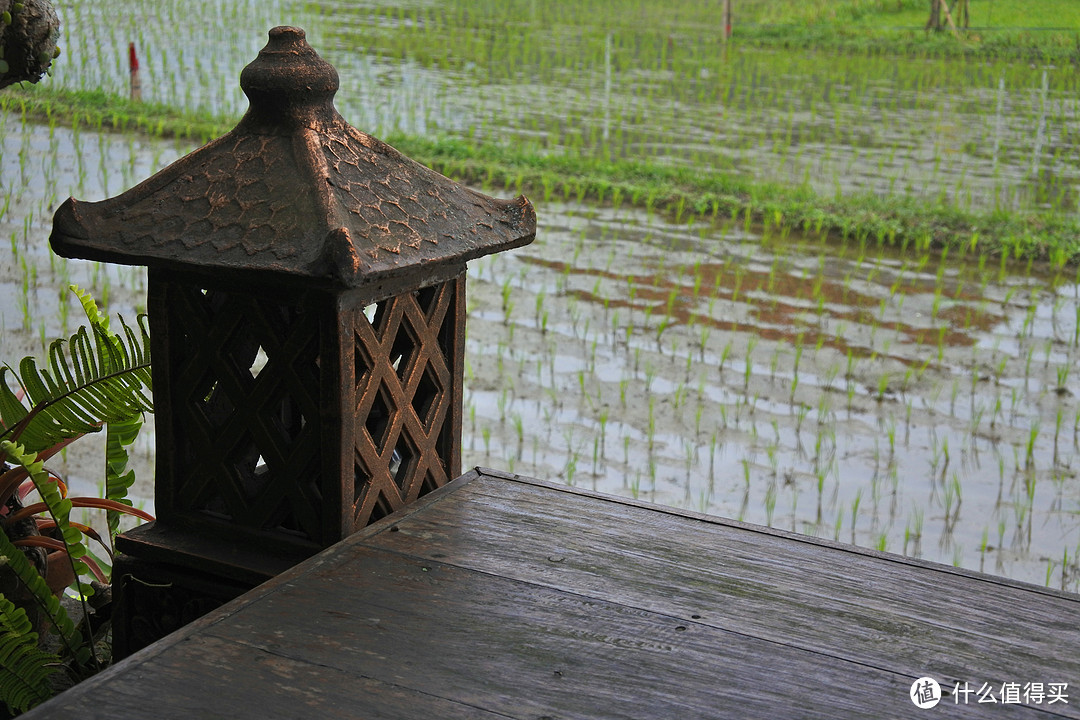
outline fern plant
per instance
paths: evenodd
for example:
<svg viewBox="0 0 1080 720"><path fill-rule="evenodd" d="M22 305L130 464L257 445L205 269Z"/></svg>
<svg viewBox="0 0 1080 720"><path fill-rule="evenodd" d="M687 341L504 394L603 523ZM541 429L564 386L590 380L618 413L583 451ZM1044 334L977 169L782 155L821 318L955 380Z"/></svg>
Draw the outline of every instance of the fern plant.
<svg viewBox="0 0 1080 720"><path fill-rule="evenodd" d="M17 606L0 594L0 694L12 712L20 713L48 699L52 694L51 676L59 669L59 656L45 651L38 646L38 633L34 631L24 608Z"/></svg>
<svg viewBox="0 0 1080 720"><path fill-rule="evenodd" d="M49 348L49 367L39 370L33 357L23 358L17 374L8 365L0 369L0 439L16 439L30 451L40 453L90 432L96 432L106 423L126 421L152 411L149 336L143 315L138 320L139 335L121 319L123 336L109 330L109 318L101 314L88 292L72 286L82 305L90 327L82 326L68 341L56 340ZM26 406L7 382L8 372L13 376L30 405Z"/></svg>
<svg viewBox="0 0 1080 720"><path fill-rule="evenodd" d="M153 519L132 506L126 495L135 475L128 468L127 448L138 434L144 412L152 412L149 337L144 317L140 317L134 330L121 319L121 333L114 333L89 294L73 286L88 322L66 341L58 340L49 347L47 367L39 368L33 357L21 360L17 372L9 366L0 367L0 563L17 584L17 597L0 596L0 696L13 712L20 712L52 694L50 675L63 666L76 681L101 668L102 662L95 654L93 638L74 626L55 594L70 582L83 602L92 592L91 578L105 582L107 577L88 552L87 537L94 538L109 551L122 513ZM68 498L65 483L44 468L44 461L84 434L102 430L106 431L105 498ZM106 509L110 536L106 544L93 529L70 520L73 507ZM59 655L27 650L39 642L30 616L42 616L58 639ZM71 572L58 574L65 580L50 587L45 578L53 578L49 563L66 565ZM46 552L43 568L32 564L26 554ZM23 507L23 498L35 490L41 501Z"/></svg>

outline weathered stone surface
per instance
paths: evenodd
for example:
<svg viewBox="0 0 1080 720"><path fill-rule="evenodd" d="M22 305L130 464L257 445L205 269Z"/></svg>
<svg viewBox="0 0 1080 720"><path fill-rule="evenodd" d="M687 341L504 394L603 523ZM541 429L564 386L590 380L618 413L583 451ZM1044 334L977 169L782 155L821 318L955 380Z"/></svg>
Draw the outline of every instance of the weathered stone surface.
<svg viewBox="0 0 1080 720"><path fill-rule="evenodd" d="M241 85L251 102L249 111L233 131L192 153L118 197L92 203L69 199L56 213L51 241L57 254L123 263L207 271L262 271L302 277L326 278L344 286L357 286L422 264L462 261L529 243L535 235L535 212L525 197L503 202L477 193L407 158L388 145L348 125L332 105L338 85L337 72L310 48L301 29L284 27L271 30L269 43L241 75Z"/></svg>

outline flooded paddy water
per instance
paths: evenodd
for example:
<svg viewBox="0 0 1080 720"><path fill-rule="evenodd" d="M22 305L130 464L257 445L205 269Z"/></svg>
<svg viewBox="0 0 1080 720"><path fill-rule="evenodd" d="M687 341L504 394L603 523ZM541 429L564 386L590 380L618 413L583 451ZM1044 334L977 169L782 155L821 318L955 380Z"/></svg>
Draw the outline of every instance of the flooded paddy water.
<svg viewBox="0 0 1080 720"><path fill-rule="evenodd" d="M790 236L722 219L673 221L626 205L586 206L548 195L535 198L540 226L534 245L470 265L463 460L575 485L1076 590L1080 587L1080 382L1075 371L1080 335L1080 290L1075 273L988 258L947 256L916 246L884 251L876 241ZM469 136L526 144L540 151L638 157L727 169L761 180L814 184L820 192L907 192L964 207L1040 208L1076 213L1078 118L1075 74L1017 63L964 63L950 75L939 60L896 61L747 51L725 58L692 49L698 35L683 27L672 35L636 30L578 31L576 66L536 49L563 39L567 29L524 26L520 62L506 66L450 61L478 52L467 38L438 58L417 53L431 39L405 30L438 26L426 10L456 3L404 3L397 15L381 3L349 3L362 13L342 22L300 3L218 2L209 9L231 20L202 33L182 21L182 5L143 0L118 15L103 4L61 3L70 52L49 83L124 92L126 42L137 41L152 77L143 80L148 99L231 114L244 109L235 78L264 42L267 27L284 22L306 26L313 45L342 72L337 104L351 124L377 135L398 131ZM0 360L11 362L76 329L81 316L65 286L77 282L129 319L145 302L142 270L58 259L46 247L52 212L69 194L89 201L118 193L193 148L189 144L25 122L15 113L0 118ZM104 463L94 442L79 442L56 465L80 490L93 491ZM136 497L152 504L152 424L139 440Z"/></svg>
<svg viewBox="0 0 1080 720"><path fill-rule="evenodd" d="M1076 280L932 255L905 258L871 247L800 238L768 238L739 227L677 227L639 211L554 204L540 207L541 229L533 246L475 263L471 269L465 462L492 465L576 485L1075 589L1080 489L1076 475L1080 380L1074 377L1080 309Z"/></svg>
<svg viewBox="0 0 1080 720"><path fill-rule="evenodd" d="M808 185L821 194L906 194L962 209L1041 209L1072 214L1080 213L1080 77L1073 68L1028 61L852 55L723 45L707 3L674 2L666 13L649 4L616 2L587 7L564 0L394 0L303 2L296 0L213 0L194 11L182 0L60 1L65 53L50 82L73 89L100 88L121 95L128 91L127 46L134 41L142 59L145 100L236 117L248 106L238 84L239 70L255 56L273 24L304 26L313 47L338 68L342 83L336 103L351 124L381 138L393 132L466 137L551 153L569 153L612 160L638 159L723 170L758 181Z"/></svg>
<svg viewBox="0 0 1080 720"><path fill-rule="evenodd" d="M1074 370L1080 334L1080 287L1073 276L911 249L901 255L867 243L762 234L762 228L708 223L675 224L639 209L540 202L538 238L532 246L471 263L470 272L464 435L464 465L483 464L570 484L1075 589L1080 538L1080 482L1077 478L1080 380ZM131 317L144 303L145 276L139 269L57 259L46 246L58 186L89 200L104 197L103 179L136 177L190 149L167 142L85 133L78 141L70 128L29 125L4 115L1 175L11 199L0 225L7 260L0 267L0 352L10 362L77 327L78 307L63 291L69 281L93 288L111 310ZM77 444L57 466L78 487L93 491L103 462L92 442ZM137 496L147 505L152 495L152 425L140 440Z"/></svg>

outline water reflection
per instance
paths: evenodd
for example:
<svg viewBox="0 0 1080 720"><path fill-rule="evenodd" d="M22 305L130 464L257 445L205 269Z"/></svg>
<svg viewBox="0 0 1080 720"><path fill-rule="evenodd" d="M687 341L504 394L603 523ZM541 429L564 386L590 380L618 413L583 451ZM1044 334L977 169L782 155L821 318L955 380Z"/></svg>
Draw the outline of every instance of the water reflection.
<svg viewBox="0 0 1080 720"><path fill-rule="evenodd" d="M1045 582L1048 569L1059 584L1076 570L1053 559L1073 556L1080 537L1074 467L1080 423L1073 372L1079 307L1074 279L1041 275L1037 267L1013 275L987 263L911 252L905 256L849 242L754 237L743 228L674 226L643 212L552 204L539 207L542 226L534 245L472 267L465 462L513 467L515 471L735 517Z"/></svg>

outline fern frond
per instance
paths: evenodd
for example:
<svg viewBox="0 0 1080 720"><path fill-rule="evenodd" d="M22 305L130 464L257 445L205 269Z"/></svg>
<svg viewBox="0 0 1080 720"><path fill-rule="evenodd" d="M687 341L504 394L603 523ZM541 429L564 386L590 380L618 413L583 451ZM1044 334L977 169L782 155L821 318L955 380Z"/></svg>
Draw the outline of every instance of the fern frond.
<svg viewBox="0 0 1080 720"><path fill-rule="evenodd" d="M105 498L129 506L133 505L128 498L128 492L135 480L134 470L128 470L129 455L127 449L135 440L143 424L142 416L136 415L126 420L110 422L106 429L106 453ZM110 543L119 531L120 512L109 510L106 514L110 538Z"/></svg>
<svg viewBox="0 0 1080 720"><path fill-rule="evenodd" d="M0 532L0 563L8 566L27 589L52 623L66 652L71 656L80 670L96 663L90 648L42 577L4 532ZM25 468L42 498L47 504L60 531L78 576L91 572L79 558L87 553L81 534L68 520L71 508L71 501L61 497L56 485L50 481L42 463L33 452L26 451L24 447L6 440L0 440L0 451L12 462Z"/></svg>
<svg viewBox="0 0 1080 720"><path fill-rule="evenodd" d="M136 329L128 326L121 317L123 335L110 331L107 317L103 316L87 293L72 285L83 306L90 327L82 327L66 341L56 340L49 348L47 368L38 368L35 358L27 357L20 362L18 372L7 366L0 369L0 439L16 439L25 447L36 452L69 438L98 430L103 424L123 421L153 410L149 336L145 316L140 316ZM23 403L7 381L9 373L25 395L29 406Z"/></svg>
<svg viewBox="0 0 1080 720"><path fill-rule="evenodd" d="M0 696L13 714L22 713L48 699L54 694L49 678L60 668L60 657L42 650L38 646L38 634L34 631L25 611L0 594Z"/></svg>
<svg viewBox="0 0 1080 720"><path fill-rule="evenodd" d="M81 559L87 554L86 545L82 533L70 520L70 514L73 507L73 500L61 494L59 487L52 479L44 468L42 462L34 453L28 452L22 447L8 441L0 441L0 448L12 461L26 470L44 505L43 510L48 512L61 536L69 560L72 564L80 594L90 590L83 588L79 577L92 574L90 570Z"/></svg>

